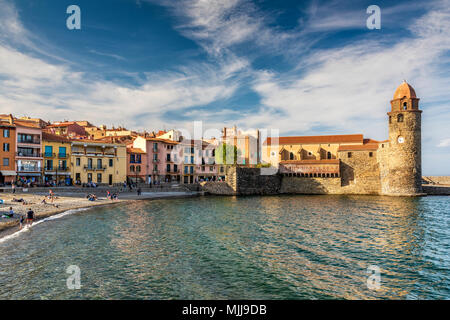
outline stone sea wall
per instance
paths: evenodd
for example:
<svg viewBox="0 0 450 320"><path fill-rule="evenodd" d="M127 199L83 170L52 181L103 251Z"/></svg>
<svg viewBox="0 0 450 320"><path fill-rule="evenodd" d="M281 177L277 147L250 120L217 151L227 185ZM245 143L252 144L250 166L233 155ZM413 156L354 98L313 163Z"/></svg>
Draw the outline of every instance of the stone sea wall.
<svg viewBox="0 0 450 320"><path fill-rule="evenodd" d="M253 168L228 167L226 173L226 182L205 182L201 183L202 190L211 194L224 195L264 195L287 194L350 194L381 195L381 183L378 175L380 171L374 154L367 160L368 154L356 153L351 156L351 159L343 159L343 168L341 168L341 177L329 178L289 176L280 174L266 175L261 175L261 169ZM450 195L450 187L430 185L424 185L424 193L432 195ZM437 181L446 182L446 179L436 180Z"/></svg>

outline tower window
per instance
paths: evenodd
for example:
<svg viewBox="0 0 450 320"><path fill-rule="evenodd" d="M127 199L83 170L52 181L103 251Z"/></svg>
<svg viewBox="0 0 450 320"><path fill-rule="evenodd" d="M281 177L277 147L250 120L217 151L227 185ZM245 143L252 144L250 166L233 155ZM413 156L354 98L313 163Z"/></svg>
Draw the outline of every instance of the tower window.
<svg viewBox="0 0 450 320"><path fill-rule="evenodd" d="M404 119L403 114L398 114L397 118L397 122L403 122Z"/></svg>
<svg viewBox="0 0 450 320"><path fill-rule="evenodd" d="M373 157L373 152L369 152L369 157Z"/></svg>
<svg viewBox="0 0 450 320"><path fill-rule="evenodd" d="M392 118L393 117L389 116L389 123L392 123Z"/></svg>
<svg viewBox="0 0 450 320"><path fill-rule="evenodd" d="M331 152L327 152L327 159L331 159Z"/></svg>
<svg viewBox="0 0 450 320"><path fill-rule="evenodd" d="M290 160L294 160L294 155L291 151L289 156L290 158Z"/></svg>
<svg viewBox="0 0 450 320"><path fill-rule="evenodd" d="M403 105L403 110L407 110L407 102L404 102Z"/></svg>
<svg viewBox="0 0 450 320"><path fill-rule="evenodd" d="M352 156L352 152L348 152L348 158L351 158Z"/></svg>

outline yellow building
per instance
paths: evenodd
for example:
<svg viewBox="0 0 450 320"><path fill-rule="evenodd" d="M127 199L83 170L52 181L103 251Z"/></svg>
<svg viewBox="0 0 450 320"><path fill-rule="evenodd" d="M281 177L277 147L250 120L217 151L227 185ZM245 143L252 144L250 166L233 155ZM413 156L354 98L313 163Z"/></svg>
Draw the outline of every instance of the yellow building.
<svg viewBox="0 0 450 320"><path fill-rule="evenodd" d="M127 160L126 145L122 144L99 142L84 139L82 140L72 140L71 159L73 183L80 184L92 182L99 184L107 184L112 185L118 183L122 183L126 181L127 169Z"/></svg>
<svg viewBox="0 0 450 320"><path fill-rule="evenodd" d="M71 145L71 141L67 138L62 136L51 134L46 132L42 132L42 153L44 160L43 171L44 169L44 182L54 182L57 184L64 184L71 185L71 167L70 163Z"/></svg>

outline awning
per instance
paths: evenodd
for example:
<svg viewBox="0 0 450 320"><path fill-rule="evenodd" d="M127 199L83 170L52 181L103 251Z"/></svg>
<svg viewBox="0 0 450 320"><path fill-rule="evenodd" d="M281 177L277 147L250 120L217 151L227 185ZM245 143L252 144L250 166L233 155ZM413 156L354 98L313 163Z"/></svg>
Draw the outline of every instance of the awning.
<svg viewBox="0 0 450 320"><path fill-rule="evenodd" d="M3 176L14 176L16 175L16 171L6 170L0 170L0 171Z"/></svg>
<svg viewBox="0 0 450 320"><path fill-rule="evenodd" d="M19 173L18 176L41 176L41 174L39 173Z"/></svg>

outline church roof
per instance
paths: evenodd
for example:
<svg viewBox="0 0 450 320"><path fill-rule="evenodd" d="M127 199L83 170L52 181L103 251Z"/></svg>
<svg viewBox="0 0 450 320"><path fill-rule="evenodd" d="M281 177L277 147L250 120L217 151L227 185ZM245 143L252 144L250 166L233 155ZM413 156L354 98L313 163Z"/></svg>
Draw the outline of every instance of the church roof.
<svg viewBox="0 0 450 320"><path fill-rule="evenodd" d="M351 134L349 135L335 135L313 136L302 136L280 137L278 139L278 145L297 144L318 144L341 143L363 143L363 134ZM275 145L277 141L269 136L264 143L264 145Z"/></svg>
<svg viewBox="0 0 450 320"><path fill-rule="evenodd" d="M396 89L393 99L401 99L405 97L408 98L417 98L416 95L415 90L404 80L402 84Z"/></svg>

